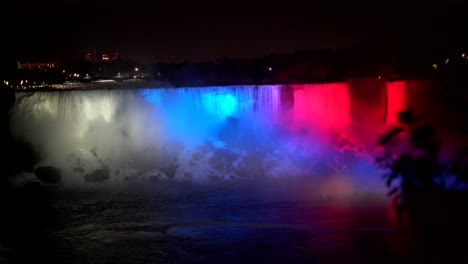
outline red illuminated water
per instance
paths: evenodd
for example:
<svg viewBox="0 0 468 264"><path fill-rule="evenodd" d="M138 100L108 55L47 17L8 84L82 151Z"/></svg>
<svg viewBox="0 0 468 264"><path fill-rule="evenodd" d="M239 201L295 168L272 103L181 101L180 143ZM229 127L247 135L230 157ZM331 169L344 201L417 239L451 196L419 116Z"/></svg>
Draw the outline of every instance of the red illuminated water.
<svg viewBox="0 0 468 264"><path fill-rule="evenodd" d="M417 88L420 83L403 81L391 82L371 80L326 84L286 85L134 90L56 92L19 95L13 114L13 131L43 152L72 160L78 159L85 173L92 172L97 156L110 167L113 174L107 181L85 185L50 186L51 207L30 215L19 217L18 231L11 231L12 247L28 260L37 261L37 256L47 259L51 256L63 257L59 263L293 263L402 263L411 255L422 261L412 244L411 231L399 229L381 175L374 169L371 149L383 128L396 123L396 114L412 103L420 111L431 109L432 101L423 106L418 101L427 91ZM33 198L14 208L40 208L41 199ZM206 176L202 183L176 177L185 174ZM176 176L167 181L152 176L172 170ZM354 155L362 145L369 148L367 159ZM62 170L81 180L84 175L68 171L79 165L73 164ZM60 160L51 159L40 165L61 167ZM44 224L45 235L34 233L34 225ZM307 177L289 177L298 167ZM121 180L127 185L106 184L114 179ZM150 176L139 183L135 175ZM187 143L206 141L210 143L191 146ZM164 142L175 138L183 143ZM157 153L160 143L166 150ZM444 108L432 108L433 114ZM464 120L457 117L453 124ZM48 213L56 222L51 224ZM289 151L282 145L292 145Z"/></svg>
<svg viewBox="0 0 468 264"><path fill-rule="evenodd" d="M68 175L81 181L82 177L75 170L83 162L89 167L85 171L89 173L98 168L103 161L113 171L119 171L118 175L111 175L119 180L134 176L134 171L143 169L148 175L169 174L160 170L170 161L176 178L190 173L194 178L211 176L224 178L244 177L254 171L259 175L308 174L311 169L310 164L342 158L331 153L337 149L342 153L345 149L371 156L379 134L385 126L396 122L396 114L406 107L406 81L388 82L381 80L363 80L348 82L319 84L207 87L168 89L66 91L17 93L17 102L12 111L12 131L15 136L32 144L38 153L44 153L48 158L42 164L60 168ZM209 149L208 153L197 153L207 141ZM70 164L70 156L77 156L80 164ZM169 158L166 150L173 153L177 156ZM125 167L130 161L138 167ZM219 158L210 158L216 153L220 154ZM198 154L198 160L190 159ZM222 155L230 155L229 161ZM96 153L89 153L93 148Z"/></svg>
<svg viewBox="0 0 468 264"><path fill-rule="evenodd" d="M294 93L294 120L293 125L296 126L306 125L307 126L327 128L346 128L350 123L350 96L348 83L334 83L332 84L293 85Z"/></svg>
<svg viewBox="0 0 468 264"><path fill-rule="evenodd" d="M354 81L339 83L321 84L291 85L280 87L282 92L281 103L281 118L279 122L289 130L305 134L312 143L320 142L328 144L335 139L337 134L341 141L354 142L355 145L364 145L368 148L374 147L379 135L387 126L396 124L398 112L407 109L407 81L390 82L380 81Z"/></svg>
<svg viewBox="0 0 468 264"><path fill-rule="evenodd" d="M387 112L386 121L388 124L392 124L397 123L397 116L399 112L403 110L407 107L406 103L406 81L398 81L394 82L387 82Z"/></svg>

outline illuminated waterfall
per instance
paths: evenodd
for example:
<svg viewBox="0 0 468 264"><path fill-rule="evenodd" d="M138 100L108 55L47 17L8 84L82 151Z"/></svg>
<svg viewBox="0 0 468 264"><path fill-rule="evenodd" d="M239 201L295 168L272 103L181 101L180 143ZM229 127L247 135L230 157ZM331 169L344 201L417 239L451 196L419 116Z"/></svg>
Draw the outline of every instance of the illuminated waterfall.
<svg viewBox="0 0 468 264"><path fill-rule="evenodd" d="M399 112L406 109L406 81L398 81L396 82L391 82L387 83L387 113L386 118L387 116L386 122L389 124L393 124L397 122L397 116Z"/></svg>
<svg viewBox="0 0 468 264"><path fill-rule="evenodd" d="M29 143L44 157L39 165L55 166L63 170L68 180L83 181L83 176L76 171L91 171L105 165L111 168L111 179L123 180L140 175L151 177L164 174L168 177L211 177L226 178L266 175L313 174L313 167L323 160L327 151L332 151L327 134L335 133L352 135L350 131L356 127L365 127L369 131L375 131L376 126L395 121L394 114L404 106L404 82L396 82L375 88L386 89L386 97L378 97L376 102L357 109L355 101L365 100L366 93L360 93L357 100L353 86L347 83L290 85L235 86L217 87L188 87L184 88L30 92L19 92L16 96L16 103L11 112L11 130L15 137ZM363 122L370 111L387 105L387 117L381 122ZM365 118L355 119L356 115L361 115ZM298 163L301 159L309 162Z"/></svg>
<svg viewBox="0 0 468 264"><path fill-rule="evenodd" d="M296 123L305 124L309 124L326 128L343 128L349 125L350 121L349 111L350 101L349 87L347 83L335 83L331 84L321 84L299 85L294 85L294 114Z"/></svg>

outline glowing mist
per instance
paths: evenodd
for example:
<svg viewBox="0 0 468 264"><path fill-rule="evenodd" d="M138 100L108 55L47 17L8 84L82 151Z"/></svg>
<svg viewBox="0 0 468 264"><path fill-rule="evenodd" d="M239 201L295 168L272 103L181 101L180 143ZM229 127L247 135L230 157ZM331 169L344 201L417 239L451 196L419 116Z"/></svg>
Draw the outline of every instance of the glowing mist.
<svg viewBox="0 0 468 264"><path fill-rule="evenodd" d="M371 154L366 149L366 136L355 131L375 131L386 124L395 122L395 114L405 107L405 82L379 84L373 89L381 89L385 97L367 98L366 92L354 93L354 84L344 83L293 85L238 86L216 87L192 87L173 89L144 89L36 92L32 93L20 92L16 94L16 102L11 113L11 130L15 137L29 143L40 154L42 159L38 166L54 166L62 171L65 182L108 181L116 182L171 179L194 180L300 176L312 179L333 179L323 188L333 190L344 190L354 181L368 181L371 177L379 179L369 159L363 157ZM386 118L367 122L369 113L385 107ZM102 172L104 167L107 177L93 177ZM371 104L363 104L367 100L376 100Z"/></svg>

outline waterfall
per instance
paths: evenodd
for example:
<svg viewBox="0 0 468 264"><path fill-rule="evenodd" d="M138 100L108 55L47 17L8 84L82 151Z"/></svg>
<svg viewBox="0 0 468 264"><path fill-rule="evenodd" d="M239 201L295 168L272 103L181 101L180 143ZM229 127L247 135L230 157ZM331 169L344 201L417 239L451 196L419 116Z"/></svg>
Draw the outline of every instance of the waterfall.
<svg viewBox="0 0 468 264"><path fill-rule="evenodd" d="M356 113L356 104L350 83L325 84L240 86L212 87L191 87L159 89L134 89L20 92L16 93L16 102L11 111L11 131L15 137L29 143L43 157L40 164L60 168L64 173L66 180L77 182L83 181L83 176L105 166L110 169L109 178L117 180L127 180L140 177L158 178L231 178L267 175L273 176L313 174L314 166L323 161L334 149L337 139L333 134L339 134L338 142L343 145L343 136L348 135L358 121L362 127L367 124L352 117L360 114L365 117L368 112ZM379 97L372 107L366 106L358 111L373 111L375 107L388 107L386 113L393 114L402 107L404 81L376 87L376 89L387 89L388 98Z"/></svg>
<svg viewBox="0 0 468 264"><path fill-rule="evenodd" d="M387 84L387 113L386 118L387 116L386 123L393 124L397 122L398 113L406 108L406 81L398 81L396 82L392 82Z"/></svg>

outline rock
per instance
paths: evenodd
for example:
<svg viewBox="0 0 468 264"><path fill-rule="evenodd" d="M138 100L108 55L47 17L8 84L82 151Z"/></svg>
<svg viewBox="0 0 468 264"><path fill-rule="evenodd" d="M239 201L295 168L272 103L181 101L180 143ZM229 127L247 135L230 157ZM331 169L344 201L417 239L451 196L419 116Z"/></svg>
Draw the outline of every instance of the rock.
<svg viewBox="0 0 468 264"><path fill-rule="evenodd" d="M185 172L183 178L186 180L193 180L193 175L191 173L187 172Z"/></svg>
<svg viewBox="0 0 468 264"><path fill-rule="evenodd" d="M214 173L210 173L208 176L209 179L214 181L218 181L223 180L223 177L215 174Z"/></svg>
<svg viewBox="0 0 468 264"><path fill-rule="evenodd" d="M77 172L82 174L83 172L84 174L84 170L85 171L83 167L77 167L72 170L75 172Z"/></svg>
<svg viewBox="0 0 468 264"><path fill-rule="evenodd" d="M278 166L279 164L280 163L276 160L268 160L265 164L265 169L269 170L273 168Z"/></svg>
<svg viewBox="0 0 468 264"><path fill-rule="evenodd" d="M266 175L266 172L263 163L262 157L258 155L249 155L249 156L243 158L238 162L236 167L235 165L234 172L237 177L252 178L262 177Z"/></svg>
<svg viewBox="0 0 468 264"><path fill-rule="evenodd" d="M90 150L90 153L95 157L99 159L98 154L97 156L96 148L94 148Z"/></svg>
<svg viewBox="0 0 468 264"><path fill-rule="evenodd" d="M170 147L170 149L176 153L181 153L185 149L185 145L181 142L177 141L175 142L171 142Z"/></svg>
<svg viewBox="0 0 468 264"><path fill-rule="evenodd" d="M177 164L173 164L161 168L160 170L165 174L168 179L173 179L175 176L176 170L178 169L179 165Z"/></svg>
<svg viewBox="0 0 468 264"><path fill-rule="evenodd" d="M208 159L208 163L212 168L221 172L224 172L234 170L233 163L240 158L239 154L229 150L225 149L219 149L214 152L212 157Z"/></svg>
<svg viewBox="0 0 468 264"><path fill-rule="evenodd" d="M223 161L215 158L216 157L211 157L208 161L209 165L214 169L219 171L223 171L224 169L224 165Z"/></svg>
<svg viewBox="0 0 468 264"><path fill-rule="evenodd" d="M138 180L137 176L126 176L124 179L125 182L134 183L138 181Z"/></svg>
<svg viewBox="0 0 468 264"><path fill-rule="evenodd" d="M200 161L204 156L205 155L201 152L196 152L192 154L192 159L198 161Z"/></svg>
<svg viewBox="0 0 468 264"><path fill-rule="evenodd" d="M110 174L108 166L104 165L101 168L94 171L90 174L85 175L85 182L101 182L106 180L110 178Z"/></svg>
<svg viewBox="0 0 468 264"><path fill-rule="evenodd" d="M71 170L75 173L83 174L88 174L98 167L99 169L102 165L93 155L90 151L83 150L81 149L77 149L79 150L74 151L69 155L73 157L73 159L69 160L67 166L70 166Z"/></svg>
<svg viewBox="0 0 468 264"><path fill-rule="evenodd" d="M157 182L161 179L156 175L150 175L149 177L149 181L152 182Z"/></svg>
<svg viewBox="0 0 468 264"><path fill-rule="evenodd" d="M215 149L211 143L210 141L206 141L206 142L199 146L195 149L195 153L199 153L201 154L200 158L201 158L207 155L211 152L215 150Z"/></svg>
<svg viewBox="0 0 468 264"><path fill-rule="evenodd" d="M216 159L220 160L225 161L228 163L232 163L233 162L239 158L239 155L236 153L232 151L225 149L218 149L213 153L213 157Z"/></svg>
<svg viewBox="0 0 468 264"><path fill-rule="evenodd" d="M46 183L54 184L55 183L59 183L61 180L61 171L58 169L54 167L48 166L42 166L44 167L39 167L35 169L34 173L41 182Z"/></svg>

